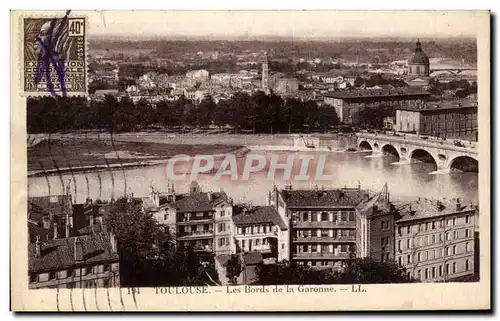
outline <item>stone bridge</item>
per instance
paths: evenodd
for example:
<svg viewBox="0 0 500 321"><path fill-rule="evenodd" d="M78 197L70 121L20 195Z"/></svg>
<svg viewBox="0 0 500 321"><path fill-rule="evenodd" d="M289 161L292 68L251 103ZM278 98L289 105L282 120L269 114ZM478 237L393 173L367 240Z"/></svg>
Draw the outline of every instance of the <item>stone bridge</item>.
<svg viewBox="0 0 500 321"><path fill-rule="evenodd" d="M439 172L448 173L456 161L461 160L469 161L474 159L478 164L478 150L475 142L460 141L462 146L456 146L453 140L443 140L436 138L430 138L424 139L416 135L401 134L395 135L364 133L356 133L357 139L358 149L365 150L371 149L374 155L386 153L398 154L400 164L411 164L416 158L417 154L426 154L430 155L436 164Z"/></svg>

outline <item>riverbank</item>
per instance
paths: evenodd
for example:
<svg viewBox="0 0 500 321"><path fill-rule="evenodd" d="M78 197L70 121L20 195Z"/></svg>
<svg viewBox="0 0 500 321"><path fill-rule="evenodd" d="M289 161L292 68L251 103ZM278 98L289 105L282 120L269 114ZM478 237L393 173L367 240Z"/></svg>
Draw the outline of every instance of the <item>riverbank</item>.
<svg viewBox="0 0 500 321"><path fill-rule="evenodd" d="M274 151L337 152L352 151L356 140L350 135L314 134L260 134L240 134L218 133L214 134L200 133L179 134L175 133L148 132L113 134L98 132L78 132L66 134L49 134L29 135L28 140L28 176L35 176L66 172L82 172L94 170L109 170L117 168L129 168L156 165L166 163L173 155L184 154L190 156L203 154L217 156L232 153L245 155L249 150Z"/></svg>

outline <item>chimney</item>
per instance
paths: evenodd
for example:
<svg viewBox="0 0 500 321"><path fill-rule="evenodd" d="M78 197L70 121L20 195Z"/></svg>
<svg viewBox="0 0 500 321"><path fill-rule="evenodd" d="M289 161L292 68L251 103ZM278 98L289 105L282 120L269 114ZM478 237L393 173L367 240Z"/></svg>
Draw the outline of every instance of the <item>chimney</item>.
<svg viewBox="0 0 500 321"><path fill-rule="evenodd" d="M35 248L36 250L35 254L37 258L41 257L41 247L40 236L37 235L36 237Z"/></svg>
<svg viewBox="0 0 500 321"><path fill-rule="evenodd" d="M93 215L90 215L90 229L92 234L94 234L95 233L94 228L94 219Z"/></svg>
<svg viewBox="0 0 500 321"><path fill-rule="evenodd" d="M53 239L57 239L58 237L58 229L57 222L54 222L53 225Z"/></svg>
<svg viewBox="0 0 500 321"><path fill-rule="evenodd" d="M77 237L75 237L74 242L74 258L75 262L79 262L83 261L83 245L81 240Z"/></svg>
<svg viewBox="0 0 500 321"><path fill-rule="evenodd" d="M110 239L110 241L112 253L116 253L117 251L117 243L116 238L113 232L112 231L109 233Z"/></svg>
<svg viewBox="0 0 500 321"><path fill-rule="evenodd" d="M462 209L460 198L457 198L456 203L456 211L461 211Z"/></svg>
<svg viewBox="0 0 500 321"><path fill-rule="evenodd" d="M50 230L50 222L51 224L50 218L46 217L43 217L42 221L43 227L44 228Z"/></svg>
<svg viewBox="0 0 500 321"><path fill-rule="evenodd" d="M99 223L101 231L102 232L106 231L105 230L104 221L103 223L103 218L104 217L101 216L97 217L97 219Z"/></svg>
<svg viewBox="0 0 500 321"><path fill-rule="evenodd" d="M209 191L208 193L207 191L208 200L211 201L212 201L213 196L211 191Z"/></svg>

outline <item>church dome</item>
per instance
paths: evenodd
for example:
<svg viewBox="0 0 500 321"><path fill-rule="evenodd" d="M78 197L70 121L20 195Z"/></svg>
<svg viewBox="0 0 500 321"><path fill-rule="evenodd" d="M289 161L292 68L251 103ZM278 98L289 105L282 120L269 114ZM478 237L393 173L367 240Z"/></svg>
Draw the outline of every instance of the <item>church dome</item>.
<svg viewBox="0 0 500 321"><path fill-rule="evenodd" d="M428 56L424 53L421 47L421 43L418 41L417 40L416 47L414 53L410 59L408 60L408 64L429 64L429 60Z"/></svg>

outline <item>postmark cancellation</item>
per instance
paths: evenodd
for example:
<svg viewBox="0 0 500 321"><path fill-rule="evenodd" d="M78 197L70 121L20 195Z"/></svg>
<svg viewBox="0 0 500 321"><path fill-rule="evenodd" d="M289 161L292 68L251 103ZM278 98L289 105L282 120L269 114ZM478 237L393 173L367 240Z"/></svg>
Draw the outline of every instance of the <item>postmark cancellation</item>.
<svg viewBox="0 0 500 321"><path fill-rule="evenodd" d="M87 74L88 70L87 61L87 19L83 16L72 16L69 10L64 15L42 16L25 16L21 17L22 29L22 71L21 75L23 79L21 92L26 96L63 96L87 95Z"/></svg>

